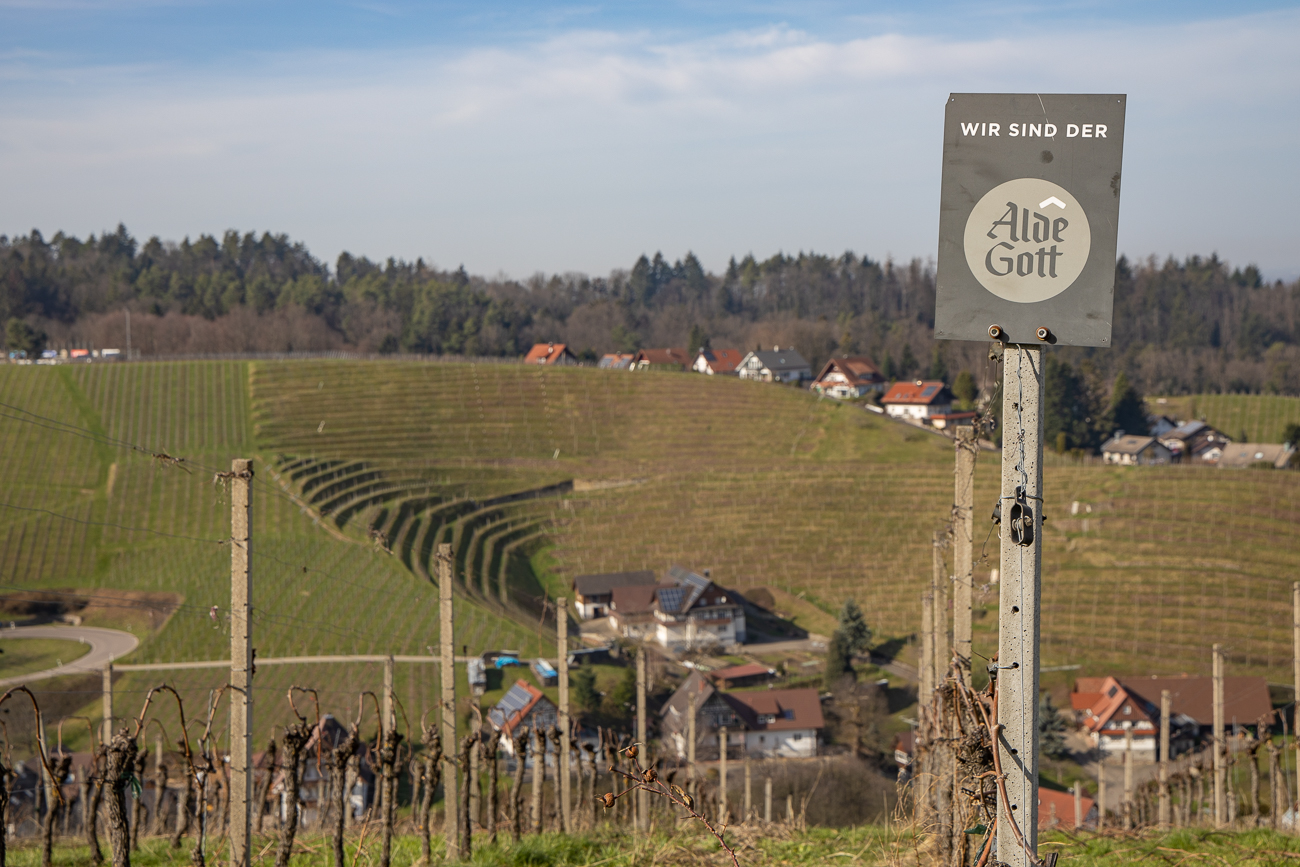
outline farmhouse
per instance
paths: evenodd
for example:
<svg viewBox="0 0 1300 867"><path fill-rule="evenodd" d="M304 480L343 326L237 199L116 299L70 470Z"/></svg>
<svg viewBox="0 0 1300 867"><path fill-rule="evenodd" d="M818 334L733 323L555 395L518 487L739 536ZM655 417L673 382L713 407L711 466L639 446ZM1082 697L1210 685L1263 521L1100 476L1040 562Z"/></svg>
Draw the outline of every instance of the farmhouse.
<svg viewBox="0 0 1300 867"><path fill-rule="evenodd" d="M880 401L889 416L922 423L931 423L940 416L945 422L951 414L953 396L942 381L927 381L917 380L913 382L895 382Z"/></svg>
<svg viewBox="0 0 1300 867"><path fill-rule="evenodd" d="M848 399L862 397L871 392L884 392L887 386L887 382L874 363L868 357L855 357L833 358L827 361L810 386L811 390L839 399Z"/></svg>
<svg viewBox="0 0 1300 867"><path fill-rule="evenodd" d="M810 364L793 348L781 349L778 345L771 352L756 350L748 353L738 366L739 378L766 382L797 383L812 377Z"/></svg>
<svg viewBox="0 0 1300 867"><path fill-rule="evenodd" d="M719 350L707 349L701 349L697 355L692 367L695 372L711 375L735 375L744 353L737 349L723 349Z"/></svg>
<svg viewBox="0 0 1300 867"><path fill-rule="evenodd" d="M580 619L585 620L608 616L615 588L633 586L649 586L657 583L654 572L649 570L593 574L576 576L573 581L573 588L575 596L575 608Z"/></svg>
<svg viewBox="0 0 1300 867"><path fill-rule="evenodd" d="M1216 462L1219 458L1223 447L1231 441L1229 437L1215 429L1203 421L1188 421L1162 433L1154 433L1162 445L1169 450L1174 461L1186 461L1192 458L1209 462Z"/></svg>
<svg viewBox="0 0 1300 867"><path fill-rule="evenodd" d="M1173 752L1179 752L1178 742L1190 747L1203 732L1211 729L1213 720L1213 678L1182 676L1175 677L1131 677L1121 681L1115 677L1078 679L1071 702L1080 714L1082 724L1097 747L1108 752L1122 752L1125 748L1125 732L1131 729L1133 733L1133 749L1140 755L1156 758L1161 691L1168 690L1171 695L1171 725L1176 743ZM1260 677L1224 677L1224 719L1252 727L1259 718L1272 712L1267 682Z"/></svg>
<svg viewBox="0 0 1300 867"><path fill-rule="evenodd" d="M526 355L524 359L524 364L533 364L563 366L573 366L578 364L578 360L565 344L545 343L538 343L533 346Z"/></svg>
<svg viewBox="0 0 1300 867"><path fill-rule="evenodd" d="M697 758L715 758L719 754L721 727L728 728L727 744L729 755L736 751L758 757L803 758L817 755L819 735L824 723L817 691L811 688L738 692L725 692L717 689L698 672L692 672L660 711L662 735L680 759L688 755L688 720L693 698L696 716L695 727Z"/></svg>
<svg viewBox="0 0 1300 867"><path fill-rule="evenodd" d="M558 708L539 689L521 678L507 692L503 697L487 714L488 720L495 730L502 732L501 746L508 754L513 755L513 734L520 729L533 726L544 729L558 721Z"/></svg>
<svg viewBox="0 0 1300 867"><path fill-rule="evenodd" d="M609 605L611 626L625 637L652 641L673 652L719 645L743 644L747 638L744 611L737 598L708 578L673 565L668 572L668 583L649 585L626 585L613 588Z"/></svg>
<svg viewBox="0 0 1300 867"><path fill-rule="evenodd" d="M710 679L721 689L759 685L772 679L776 674L776 670L759 663L747 663L716 670L709 673Z"/></svg>
<svg viewBox="0 0 1300 867"><path fill-rule="evenodd" d="M597 364L598 369L607 369L624 370L629 369L634 355L633 353L612 353L601 356Z"/></svg>
<svg viewBox="0 0 1300 867"><path fill-rule="evenodd" d="M1172 456L1169 450L1153 437L1147 436L1125 435L1121 432L1102 445L1101 449L1104 461L1109 464L1126 465L1145 465L1166 464L1171 462Z"/></svg>
<svg viewBox="0 0 1300 867"><path fill-rule="evenodd" d="M655 369L662 370L685 371L691 360L684 348L666 348L664 349L643 349L634 354L629 370L637 371Z"/></svg>
<svg viewBox="0 0 1300 867"><path fill-rule="evenodd" d="M1234 469L1257 467L1283 469L1287 467L1295 453L1294 448L1287 444L1243 443L1229 443L1223 446L1218 462L1218 467Z"/></svg>

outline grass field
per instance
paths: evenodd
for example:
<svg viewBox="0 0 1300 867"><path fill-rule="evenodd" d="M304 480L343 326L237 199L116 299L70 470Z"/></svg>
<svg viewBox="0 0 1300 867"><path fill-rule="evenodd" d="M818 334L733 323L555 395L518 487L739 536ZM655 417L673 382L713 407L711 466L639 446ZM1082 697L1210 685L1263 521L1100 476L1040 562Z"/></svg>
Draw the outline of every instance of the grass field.
<svg viewBox="0 0 1300 867"><path fill-rule="evenodd" d="M324 653L424 653L438 641L431 559L437 543L453 545L459 598L456 641L473 651L505 645L535 656L555 640L538 606L583 572L685 565L741 589L766 587L800 626L825 633L845 597L861 602L879 641L906 646L919 618L919 593L930 573L930 536L944 528L953 494L948 440L794 389L703 376L480 364L314 361L190 362L0 369L0 580L10 589L76 589L137 633L143 638L130 663L222 658L228 650L228 494L212 477L238 455L258 458L254 495L255 644L261 657ZM1300 474L1080 466L1061 460L1047 466L1043 625L1045 665L1082 664L1081 674L1208 672L1210 643L1227 645L1230 672L1290 682L1290 586L1299 557ZM378 686L379 665L260 669L260 739L287 714L283 693L292 684L324 686L325 709L342 715L359 690ZM977 468L976 545L980 585L997 565L996 537L986 543L998 456L984 453ZM413 726L430 706L438 675L431 665L398 666L397 694ZM222 681L215 671L169 674L197 709ZM982 588L976 650L988 654L994 643L996 588ZM120 704L128 707L161 678L131 673L119 681ZM1259 398L1250 424L1279 426L1286 405ZM1062 689L1073 673L1046 680Z"/></svg>
<svg viewBox="0 0 1300 867"><path fill-rule="evenodd" d="M1147 399L1152 413L1158 413L1185 420L1204 418L1210 425L1237 441L1272 443L1282 442L1284 427L1290 423L1300 423L1300 397L1279 395L1231 394L1210 394Z"/></svg>
<svg viewBox="0 0 1300 867"><path fill-rule="evenodd" d="M1108 867L1133 864L1228 864L1243 867L1280 867L1300 859L1300 839L1262 830L1226 832L1203 829L1185 829L1162 833L1075 835L1052 832L1041 835L1039 853L1060 852L1060 863L1080 867ZM459 863L508 867L689 867L732 864L716 842L687 825L670 835L659 832L644 838L611 826L569 836L553 833L526 837L518 844L489 845L483 835L477 836L473 858ZM790 832L782 826L752 830L739 825L727 834L741 864L756 867L826 867L848 865L871 867L902 867L926 862L917 856L917 842L906 830L876 826ZM140 851L132 854L132 862L143 867L189 867L191 842L173 850L164 839L144 839ZM299 832L291 864L295 867L319 867L333 863L328 841L311 832ZM348 864L371 867L379 862L377 834L364 841L349 839L345 848ZM420 845L414 836L395 836L391 863L402 867L420 862ZM78 867L91 864L89 850L84 846L56 845L53 855L56 864ZM33 867L40 863L40 849L28 843L10 849L7 862L18 867ZM220 837L206 847L207 863L223 863L229 856ZM432 848L435 853L446 851L441 838L435 835ZM255 863L271 863L270 855ZM446 863L439 854L435 854L435 862Z"/></svg>
<svg viewBox="0 0 1300 867"><path fill-rule="evenodd" d="M75 661L89 651L89 646L78 642L53 639L7 639L0 636L0 678L7 678L52 668Z"/></svg>

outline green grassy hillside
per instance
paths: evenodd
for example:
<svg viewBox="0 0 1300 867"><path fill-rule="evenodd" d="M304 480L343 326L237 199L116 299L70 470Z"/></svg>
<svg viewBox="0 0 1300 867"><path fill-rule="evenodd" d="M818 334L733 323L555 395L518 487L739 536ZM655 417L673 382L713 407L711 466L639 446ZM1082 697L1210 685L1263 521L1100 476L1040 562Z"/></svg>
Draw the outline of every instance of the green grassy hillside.
<svg viewBox="0 0 1300 867"><path fill-rule="evenodd" d="M946 439L793 389L691 375L410 362L264 361L0 368L0 527L0 578L9 589L78 589L99 606L98 622L116 617L145 639L129 662L222 658L228 649L228 495L212 477L238 455L258 458L254 497L255 641L260 657L328 653L422 653L437 640L433 555L440 542L453 545L458 596L457 641L473 651L506 645L534 655L554 640L541 609L577 573L683 564L743 589L765 587L800 608L800 624L823 631L845 597L857 597L881 641L905 641L919 620L919 593L930 572L930 535L943 529L952 498L952 447ZM1043 628L1045 665L1082 664L1084 673L1206 672L1211 642L1229 647L1231 670L1290 681L1290 583L1295 577L1298 474L1184 468L1122 469L1055 462L1048 466ZM321 686L328 710L379 684L377 664L299 669L268 666L258 672L266 725L285 713L282 695L291 683ZM982 584L997 564L997 539L983 545L996 492L997 455L984 454L977 469L977 578ZM398 695L413 723L430 706L437 674L430 666L399 666ZM217 672L187 671L165 678L184 687L196 708L221 680ZM161 677L132 674L118 684L125 708ZM992 650L996 611L978 619L979 649ZM145 610L144 593L181 601ZM981 601L996 605L995 587Z"/></svg>
<svg viewBox="0 0 1300 867"><path fill-rule="evenodd" d="M1281 442L1286 424L1300 422L1300 398L1291 396L1246 394L1209 394L1147 399L1150 411L1186 420L1203 418L1212 426L1238 441L1273 443ZM1243 432L1247 439L1241 439Z"/></svg>

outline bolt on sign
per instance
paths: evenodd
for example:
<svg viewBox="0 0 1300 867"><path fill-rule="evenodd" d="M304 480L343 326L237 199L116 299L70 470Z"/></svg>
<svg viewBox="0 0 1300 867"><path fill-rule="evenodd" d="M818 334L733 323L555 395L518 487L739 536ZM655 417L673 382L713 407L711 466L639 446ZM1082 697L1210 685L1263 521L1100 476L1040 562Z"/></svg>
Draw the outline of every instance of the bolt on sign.
<svg viewBox="0 0 1300 867"><path fill-rule="evenodd" d="M993 339L1022 344L1110 346L1126 95L1032 94L951 94L945 111L935 337L969 341Z"/></svg>

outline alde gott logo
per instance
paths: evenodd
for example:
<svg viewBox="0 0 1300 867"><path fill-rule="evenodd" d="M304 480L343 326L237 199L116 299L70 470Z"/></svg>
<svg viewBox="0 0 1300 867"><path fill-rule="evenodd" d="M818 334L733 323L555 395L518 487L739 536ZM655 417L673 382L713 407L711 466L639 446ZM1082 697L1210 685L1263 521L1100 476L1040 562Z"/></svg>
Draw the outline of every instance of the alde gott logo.
<svg viewBox="0 0 1300 867"><path fill-rule="evenodd" d="M1020 178L997 185L983 196L971 211L965 227L964 246L965 257L972 274L985 289L1002 299L1018 303L1035 303L1054 297L1067 289L1078 277L1087 262L1091 244L1091 233L1087 217L1078 201L1064 188L1052 182L1036 178Z"/></svg>

